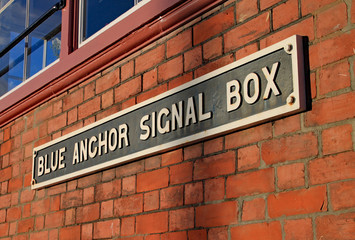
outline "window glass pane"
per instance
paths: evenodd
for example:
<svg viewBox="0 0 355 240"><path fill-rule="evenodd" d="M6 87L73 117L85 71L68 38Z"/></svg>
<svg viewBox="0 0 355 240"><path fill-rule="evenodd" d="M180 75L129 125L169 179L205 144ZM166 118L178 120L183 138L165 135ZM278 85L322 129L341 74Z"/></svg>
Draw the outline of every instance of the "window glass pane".
<svg viewBox="0 0 355 240"><path fill-rule="evenodd" d="M135 5L135 0L82 0L83 4L82 21L82 42L110 23Z"/></svg>
<svg viewBox="0 0 355 240"><path fill-rule="evenodd" d="M29 21L31 25L34 22L55 5L60 0L31 0L30 3L30 12Z"/></svg>
<svg viewBox="0 0 355 240"><path fill-rule="evenodd" d="M26 15L26 0L8 0L6 1L0 0L0 46L0 50L2 50L15 38L25 29ZM23 78L24 53L25 45L25 41L23 40L13 48L5 55L0 58L0 96L4 94L12 89L21 83Z"/></svg>
<svg viewBox="0 0 355 240"><path fill-rule="evenodd" d="M0 96L9 91L59 58L61 38L61 11L58 11L46 20L6 54L0 58ZM41 17L55 5L60 0L0 0L0 51L7 47L12 40L13 40L27 28Z"/></svg>
<svg viewBox="0 0 355 240"><path fill-rule="evenodd" d="M28 42L28 63L26 71L26 77L29 78L48 65L59 58L60 49L60 45L61 39L60 40L61 22L61 12L57 12L53 15L37 28L29 35Z"/></svg>

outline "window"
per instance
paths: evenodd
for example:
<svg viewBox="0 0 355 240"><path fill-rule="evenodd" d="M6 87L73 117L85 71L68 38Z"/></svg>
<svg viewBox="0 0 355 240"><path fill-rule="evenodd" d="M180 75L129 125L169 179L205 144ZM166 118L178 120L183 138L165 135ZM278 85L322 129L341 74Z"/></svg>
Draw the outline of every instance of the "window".
<svg viewBox="0 0 355 240"><path fill-rule="evenodd" d="M120 21L119 17L121 16L121 18L133 11L135 6L143 0L80 0L80 10L79 33L79 45L91 37L94 37L101 29L110 27L110 23ZM150 0L146 0L143 2L147 2Z"/></svg>
<svg viewBox="0 0 355 240"><path fill-rule="evenodd" d="M61 11L56 11L52 16L52 14L42 23L27 34L14 46L9 49L9 51L5 51L3 56L0 56L0 96L11 90L18 85L55 61L59 58L61 39ZM34 25L56 4L59 0L0 0L0 51L5 50L16 39Z"/></svg>
<svg viewBox="0 0 355 240"><path fill-rule="evenodd" d="M128 55L146 46L165 34L227 0L95 0L0 0L0 126L10 122L18 116L33 109L49 99L58 95L95 74L101 69L113 64ZM36 25L44 12L46 17L49 11L51 17ZM125 8L119 11L111 6L117 3L124 4ZM25 37L14 45L12 40L20 39L26 33ZM94 10L100 9L96 5L103 4L99 11ZM106 1L112 4L104 7ZM56 11L64 7L64 11ZM99 19L100 24L94 23ZM54 12L48 9L56 9ZM92 2L93 6L88 5Z"/></svg>

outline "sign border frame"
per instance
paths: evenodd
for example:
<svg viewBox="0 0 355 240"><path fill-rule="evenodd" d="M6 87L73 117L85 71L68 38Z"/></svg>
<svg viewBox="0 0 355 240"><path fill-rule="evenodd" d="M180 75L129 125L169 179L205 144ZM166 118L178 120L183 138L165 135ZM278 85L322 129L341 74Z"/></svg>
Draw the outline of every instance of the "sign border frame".
<svg viewBox="0 0 355 240"><path fill-rule="evenodd" d="M32 174L31 189L38 189L67 181L82 176L88 175L98 171L106 169L156 154L167 151L205 139L218 136L226 133L243 129L286 116L306 110L305 72L305 64L303 46L303 37L298 35L294 35L286 39L243 58L220 68L154 97L100 120L82 128L37 147L33 149ZM198 84L229 70L250 62L258 58L276 51L283 48L289 54L291 54L293 93L288 96L286 104L279 107L261 112L242 119L238 120L194 134L163 144L146 149L87 168L42 182L37 184L34 178L35 174L35 158L38 151L53 145L104 123L121 116L171 95Z"/></svg>

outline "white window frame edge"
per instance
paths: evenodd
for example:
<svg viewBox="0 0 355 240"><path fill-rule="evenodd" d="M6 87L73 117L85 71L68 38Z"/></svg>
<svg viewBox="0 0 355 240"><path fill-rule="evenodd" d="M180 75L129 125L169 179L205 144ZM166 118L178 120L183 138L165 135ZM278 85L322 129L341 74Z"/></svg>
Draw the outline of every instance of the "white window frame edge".
<svg viewBox="0 0 355 240"><path fill-rule="evenodd" d="M14 92L18 89L24 87L25 87L26 84L28 84L35 78L43 72L47 70L47 69L51 67L60 61L60 58L59 58L53 62L42 69L29 78L24 80L24 81L12 89L1 96L0 97L0 101L1 101L6 97Z"/></svg>
<svg viewBox="0 0 355 240"><path fill-rule="evenodd" d="M83 0L79 0L79 18L78 25L79 23L78 30L78 46L79 48L83 46L91 41L101 34L106 31L119 22L136 11L143 6L153 0L143 0L139 1L135 0L135 6L134 6L124 13L111 22L91 36L85 40L83 41L82 31L83 23L84 19L83 18L84 5Z"/></svg>

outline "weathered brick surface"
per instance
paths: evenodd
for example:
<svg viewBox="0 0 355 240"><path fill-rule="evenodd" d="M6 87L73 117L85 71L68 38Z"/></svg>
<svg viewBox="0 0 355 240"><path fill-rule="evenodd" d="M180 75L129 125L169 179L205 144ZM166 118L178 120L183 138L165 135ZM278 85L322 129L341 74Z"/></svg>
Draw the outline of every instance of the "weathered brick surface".
<svg viewBox="0 0 355 240"><path fill-rule="evenodd" d="M161 33L155 39L149 39L131 52L124 53L124 58L108 53L84 61L83 65L101 61L101 57L110 56L110 64L79 80L80 84L64 89L59 95L51 96L0 128L0 239L11 240L46 239L57 240L72 239L183 240L241 240L245 239L300 240L354 239L354 210L355 206L354 101L355 64L354 60L355 4L348 0L228 0L205 9L200 13L191 12L190 16L197 15L189 21L179 23L165 30L169 15L179 16L183 6L169 10L148 24L159 24ZM295 34L305 37L306 76L307 99L309 108L303 113L296 114L188 144L75 179L37 190L31 190L33 148L49 142L120 111L155 97L210 72L265 48ZM118 41L116 47L124 46L126 37L135 39L135 31ZM203 4L193 0L182 4ZM130 136L140 130L130 128Z"/></svg>

